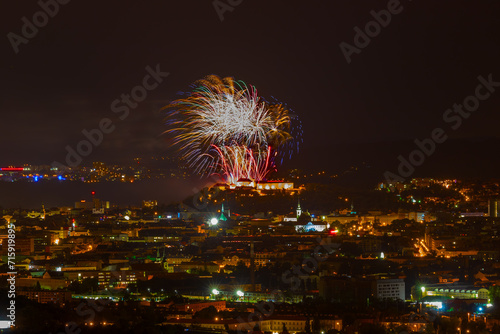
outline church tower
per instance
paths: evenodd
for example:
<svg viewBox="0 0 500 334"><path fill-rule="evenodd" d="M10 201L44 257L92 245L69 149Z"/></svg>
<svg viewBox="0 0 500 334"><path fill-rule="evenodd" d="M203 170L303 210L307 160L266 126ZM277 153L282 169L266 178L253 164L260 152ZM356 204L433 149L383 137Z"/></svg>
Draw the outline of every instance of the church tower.
<svg viewBox="0 0 500 334"><path fill-rule="evenodd" d="M227 221L227 219L225 215L224 214L224 203L222 203L221 210L221 214L219 220L220 221Z"/></svg>
<svg viewBox="0 0 500 334"><path fill-rule="evenodd" d="M302 212L300 204L300 199L299 197L298 202L297 208L296 210L297 218L299 218L301 216Z"/></svg>

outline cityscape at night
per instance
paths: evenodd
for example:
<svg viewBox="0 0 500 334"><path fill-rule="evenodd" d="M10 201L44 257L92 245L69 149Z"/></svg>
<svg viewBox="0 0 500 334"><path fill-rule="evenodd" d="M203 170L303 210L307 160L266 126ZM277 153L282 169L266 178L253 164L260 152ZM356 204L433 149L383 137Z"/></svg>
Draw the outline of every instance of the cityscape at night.
<svg viewBox="0 0 500 334"><path fill-rule="evenodd" d="M214 0L89 2L63 0L32 0L5 4L0 24L3 34L0 85L0 333L27 334L133 333L137 334L500 334L500 106L500 3L488 0L427 2L407 0L378 0L369 2L311 1Z"/></svg>

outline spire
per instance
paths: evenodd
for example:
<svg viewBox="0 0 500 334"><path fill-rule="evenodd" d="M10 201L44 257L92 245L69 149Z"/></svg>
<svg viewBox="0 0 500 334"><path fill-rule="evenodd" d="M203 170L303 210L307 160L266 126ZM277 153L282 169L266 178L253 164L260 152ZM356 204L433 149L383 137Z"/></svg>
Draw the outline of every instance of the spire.
<svg viewBox="0 0 500 334"><path fill-rule="evenodd" d="M300 204L300 198L298 198L298 203L296 211L297 217L298 219L302 213L301 207Z"/></svg>
<svg viewBox="0 0 500 334"><path fill-rule="evenodd" d="M221 214L219 220L222 221L227 221L227 219L225 215L224 214L224 205L222 202L221 210Z"/></svg>

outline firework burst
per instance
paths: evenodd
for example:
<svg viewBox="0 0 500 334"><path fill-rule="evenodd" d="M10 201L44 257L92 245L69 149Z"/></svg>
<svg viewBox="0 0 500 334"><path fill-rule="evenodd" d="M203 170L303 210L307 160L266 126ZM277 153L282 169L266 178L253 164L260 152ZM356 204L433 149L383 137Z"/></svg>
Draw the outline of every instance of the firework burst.
<svg viewBox="0 0 500 334"><path fill-rule="evenodd" d="M188 165L198 173L223 175L225 180L232 182L241 178L246 178L254 180L263 180L270 171L275 169L274 157L277 156L276 151L286 146L289 152L294 139L290 133L291 123L291 117L287 108L282 104L277 103L271 104L260 98L255 87L247 85L240 81L235 81L231 78L222 78L212 75L196 82L194 90L185 98L176 100L164 108L168 110L167 123L170 127L167 131L173 138L174 143L179 149Z"/></svg>
<svg viewBox="0 0 500 334"><path fill-rule="evenodd" d="M255 149L257 150L251 149L243 145L238 145L218 147L214 145L213 147L218 163L218 167L217 169L221 171L216 173L218 175L224 180L229 183L235 184L240 179L256 180L258 181L266 179L266 176L276 168L272 158L271 146L268 146L266 150Z"/></svg>

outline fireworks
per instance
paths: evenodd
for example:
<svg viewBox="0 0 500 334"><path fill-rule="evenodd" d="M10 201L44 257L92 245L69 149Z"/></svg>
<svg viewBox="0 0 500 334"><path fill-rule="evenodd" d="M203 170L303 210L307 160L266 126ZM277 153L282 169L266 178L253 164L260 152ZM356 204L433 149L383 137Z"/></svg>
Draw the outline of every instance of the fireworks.
<svg viewBox="0 0 500 334"><path fill-rule="evenodd" d="M269 173L276 168L271 161L271 146L268 146L266 150L256 150L250 149L243 145L232 145L234 146L213 147L219 159L219 167L220 171L218 175L227 182L234 184L241 179L247 179L259 181L264 180Z"/></svg>
<svg viewBox="0 0 500 334"><path fill-rule="evenodd" d="M259 97L255 88L240 81L235 81L231 78L222 78L212 75L196 82L196 88L185 98L174 101L164 108L170 111L167 118L169 127L168 133L173 136L174 143L179 149L188 165L193 168L196 172L204 174L218 174L228 182L233 183L239 179L244 178L258 181L265 179L268 173L275 169L275 158L278 150L290 151L293 146L294 139L290 133L292 119L287 108L280 103L270 104Z"/></svg>

